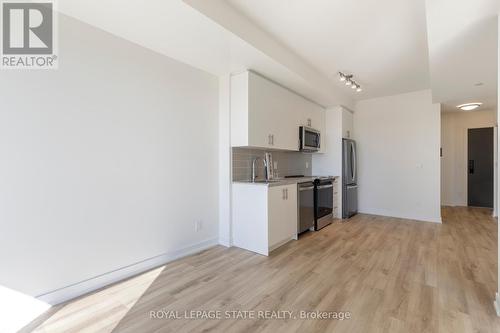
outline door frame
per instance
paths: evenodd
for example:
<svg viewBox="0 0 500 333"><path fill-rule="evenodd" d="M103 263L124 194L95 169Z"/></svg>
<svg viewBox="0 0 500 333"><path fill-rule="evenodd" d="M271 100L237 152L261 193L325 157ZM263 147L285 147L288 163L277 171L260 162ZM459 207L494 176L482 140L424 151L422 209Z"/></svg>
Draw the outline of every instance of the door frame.
<svg viewBox="0 0 500 333"><path fill-rule="evenodd" d="M497 174L497 160L498 156L497 147L498 128L496 124L495 126L491 126L469 127L465 128L465 176L465 203L466 207L474 207L469 205L469 188L468 179L469 175L468 171L469 151L468 147L469 141L469 129L482 129L493 128L493 190L493 216L497 216L497 188L496 184Z"/></svg>

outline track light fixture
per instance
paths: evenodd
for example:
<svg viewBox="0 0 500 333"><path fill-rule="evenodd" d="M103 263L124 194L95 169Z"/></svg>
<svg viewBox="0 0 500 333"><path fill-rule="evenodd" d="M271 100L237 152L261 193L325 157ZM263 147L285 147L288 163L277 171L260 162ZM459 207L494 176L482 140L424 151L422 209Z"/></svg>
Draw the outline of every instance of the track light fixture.
<svg viewBox="0 0 500 333"><path fill-rule="evenodd" d="M362 90L361 86L356 82L353 79L353 75L348 75L341 72L339 72L339 80L346 83L344 84L357 92L361 92Z"/></svg>

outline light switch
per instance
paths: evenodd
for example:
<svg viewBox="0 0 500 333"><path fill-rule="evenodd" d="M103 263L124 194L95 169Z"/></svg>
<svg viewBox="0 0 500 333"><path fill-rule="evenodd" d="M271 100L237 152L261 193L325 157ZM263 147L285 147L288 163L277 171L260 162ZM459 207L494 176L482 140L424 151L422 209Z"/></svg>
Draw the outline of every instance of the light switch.
<svg viewBox="0 0 500 333"><path fill-rule="evenodd" d="M306 169L310 168L309 167L309 162L306 162Z"/></svg>
<svg viewBox="0 0 500 333"><path fill-rule="evenodd" d="M278 162L276 161L273 162L273 167L274 169L278 169Z"/></svg>

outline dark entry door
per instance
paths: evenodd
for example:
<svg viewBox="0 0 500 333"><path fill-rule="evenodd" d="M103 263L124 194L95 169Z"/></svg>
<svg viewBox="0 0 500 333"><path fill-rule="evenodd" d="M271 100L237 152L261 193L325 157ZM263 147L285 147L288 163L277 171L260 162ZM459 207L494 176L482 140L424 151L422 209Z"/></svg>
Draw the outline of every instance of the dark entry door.
<svg viewBox="0 0 500 333"><path fill-rule="evenodd" d="M468 129L468 206L487 207L493 208L493 185L494 169L493 171L494 157L494 135L493 128Z"/></svg>

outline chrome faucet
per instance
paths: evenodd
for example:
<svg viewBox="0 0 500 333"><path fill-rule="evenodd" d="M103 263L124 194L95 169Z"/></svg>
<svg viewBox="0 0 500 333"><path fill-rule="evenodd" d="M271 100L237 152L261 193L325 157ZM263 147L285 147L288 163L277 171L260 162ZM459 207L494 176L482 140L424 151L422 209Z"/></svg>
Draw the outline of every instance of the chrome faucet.
<svg viewBox="0 0 500 333"><path fill-rule="evenodd" d="M269 181L269 179L267 167L267 163L265 159L261 157L257 157L253 160L252 165L252 182L255 182L256 178L255 167L255 165L258 160L262 160L264 165L264 170L265 180L268 181Z"/></svg>

